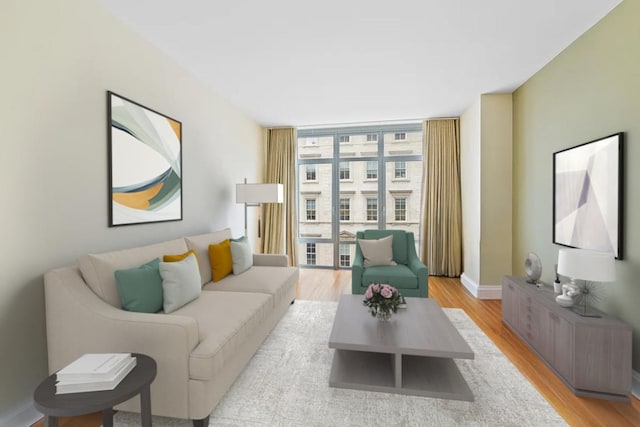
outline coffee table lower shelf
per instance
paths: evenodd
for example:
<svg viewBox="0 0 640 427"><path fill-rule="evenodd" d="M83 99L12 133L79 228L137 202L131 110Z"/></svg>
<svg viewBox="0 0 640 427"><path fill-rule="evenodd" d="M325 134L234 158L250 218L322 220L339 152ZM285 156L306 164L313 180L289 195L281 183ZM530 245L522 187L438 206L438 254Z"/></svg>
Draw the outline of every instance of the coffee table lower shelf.
<svg viewBox="0 0 640 427"><path fill-rule="evenodd" d="M395 353L383 353L336 349L334 355L329 383L331 387L422 396L465 401L474 401L474 397L472 392L453 359L448 358L406 355Z"/></svg>

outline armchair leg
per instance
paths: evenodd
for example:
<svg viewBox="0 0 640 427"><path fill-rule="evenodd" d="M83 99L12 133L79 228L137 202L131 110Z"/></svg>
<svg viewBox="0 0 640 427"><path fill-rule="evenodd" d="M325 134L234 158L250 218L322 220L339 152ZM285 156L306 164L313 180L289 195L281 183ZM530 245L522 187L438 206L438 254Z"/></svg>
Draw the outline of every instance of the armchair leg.
<svg viewBox="0 0 640 427"><path fill-rule="evenodd" d="M193 422L193 427L208 427L209 425L209 416L205 417L205 418L197 420L192 420Z"/></svg>

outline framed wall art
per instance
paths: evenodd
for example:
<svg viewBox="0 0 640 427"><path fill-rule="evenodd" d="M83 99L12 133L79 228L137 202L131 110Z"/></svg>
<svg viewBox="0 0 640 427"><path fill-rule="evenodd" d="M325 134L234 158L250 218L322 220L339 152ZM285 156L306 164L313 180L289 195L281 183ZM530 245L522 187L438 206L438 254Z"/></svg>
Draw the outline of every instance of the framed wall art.
<svg viewBox="0 0 640 427"><path fill-rule="evenodd" d="M623 202L623 133L618 133L553 153L553 160L553 242L565 246L613 253L618 260L623 258L622 242L623 236L622 212Z"/></svg>
<svg viewBox="0 0 640 427"><path fill-rule="evenodd" d="M109 168L109 227L116 226L182 220L182 123L176 120L109 91L108 92L108 146Z"/></svg>

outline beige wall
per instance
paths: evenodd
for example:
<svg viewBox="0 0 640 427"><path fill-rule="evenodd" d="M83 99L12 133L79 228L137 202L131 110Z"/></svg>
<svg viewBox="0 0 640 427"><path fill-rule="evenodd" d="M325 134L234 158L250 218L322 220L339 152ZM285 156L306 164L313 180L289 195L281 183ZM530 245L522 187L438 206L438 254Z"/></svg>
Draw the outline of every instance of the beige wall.
<svg viewBox="0 0 640 427"><path fill-rule="evenodd" d="M51 268L71 263L81 254L143 244L229 226L237 236L243 229L242 208L234 203L234 185L246 176L250 182L258 182L262 172L261 159L262 128L204 86L179 66L114 19L94 0L70 0L59 2L28 0L5 0L0 7L0 51L2 55L0 119L2 158L0 173L2 204L1 215L0 328L0 425L28 402L36 385L47 373L42 273ZM108 89L181 121L183 125L183 221L112 228L107 228L107 152L106 93Z"/></svg>
<svg viewBox="0 0 640 427"><path fill-rule="evenodd" d="M476 285L480 283L480 262L481 212L481 106L479 97L476 102L464 112L460 119L461 141L461 186L463 238L463 273L470 281Z"/></svg>
<svg viewBox="0 0 640 427"><path fill-rule="evenodd" d="M499 298L500 294L499 286L502 276L511 272L512 202L511 166L512 162L512 94L485 94L461 116L461 146L463 225L464 271L461 282L475 295L481 298Z"/></svg>
<svg viewBox="0 0 640 427"><path fill-rule="evenodd" d="M616 262L617 282L606 286L607 298L599 307L631 324L634 330L633 351L633 366L636 371L640 370L640 261L640 193L636 190L640 179L640 51L640 27L637 22L640 11L640 1L626 0L589 31L583 35L514 93L514 211L513 270L515 274L524 274L523 263L528 251L536 252L541 258L543 266L543 281L553 281L553 266L556 262L559 246L552 244L552 156L554 152L620 131L625 132L624 223L624 260Z"/></svg>

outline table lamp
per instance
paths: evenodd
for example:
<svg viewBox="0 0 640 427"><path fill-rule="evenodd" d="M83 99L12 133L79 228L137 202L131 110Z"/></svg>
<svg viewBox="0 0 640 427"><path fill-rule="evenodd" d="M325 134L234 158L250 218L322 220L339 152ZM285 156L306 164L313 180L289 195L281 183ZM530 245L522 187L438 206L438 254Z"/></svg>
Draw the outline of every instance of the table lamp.
<svg viewBox="0 0 640 427"><path fill-rule="evenodd" d="M557 274L569 277L574 285L578 287L582 296L583 303L581 307L575 307L571 309L579 315L590 317L602 317L588 308L588 299L592 297L591 292L595 286L594 282L610 282L615 281L616 276L615 272L614 257L612 253L601 252L597 251L578 249L559 249Z"/></svg>

